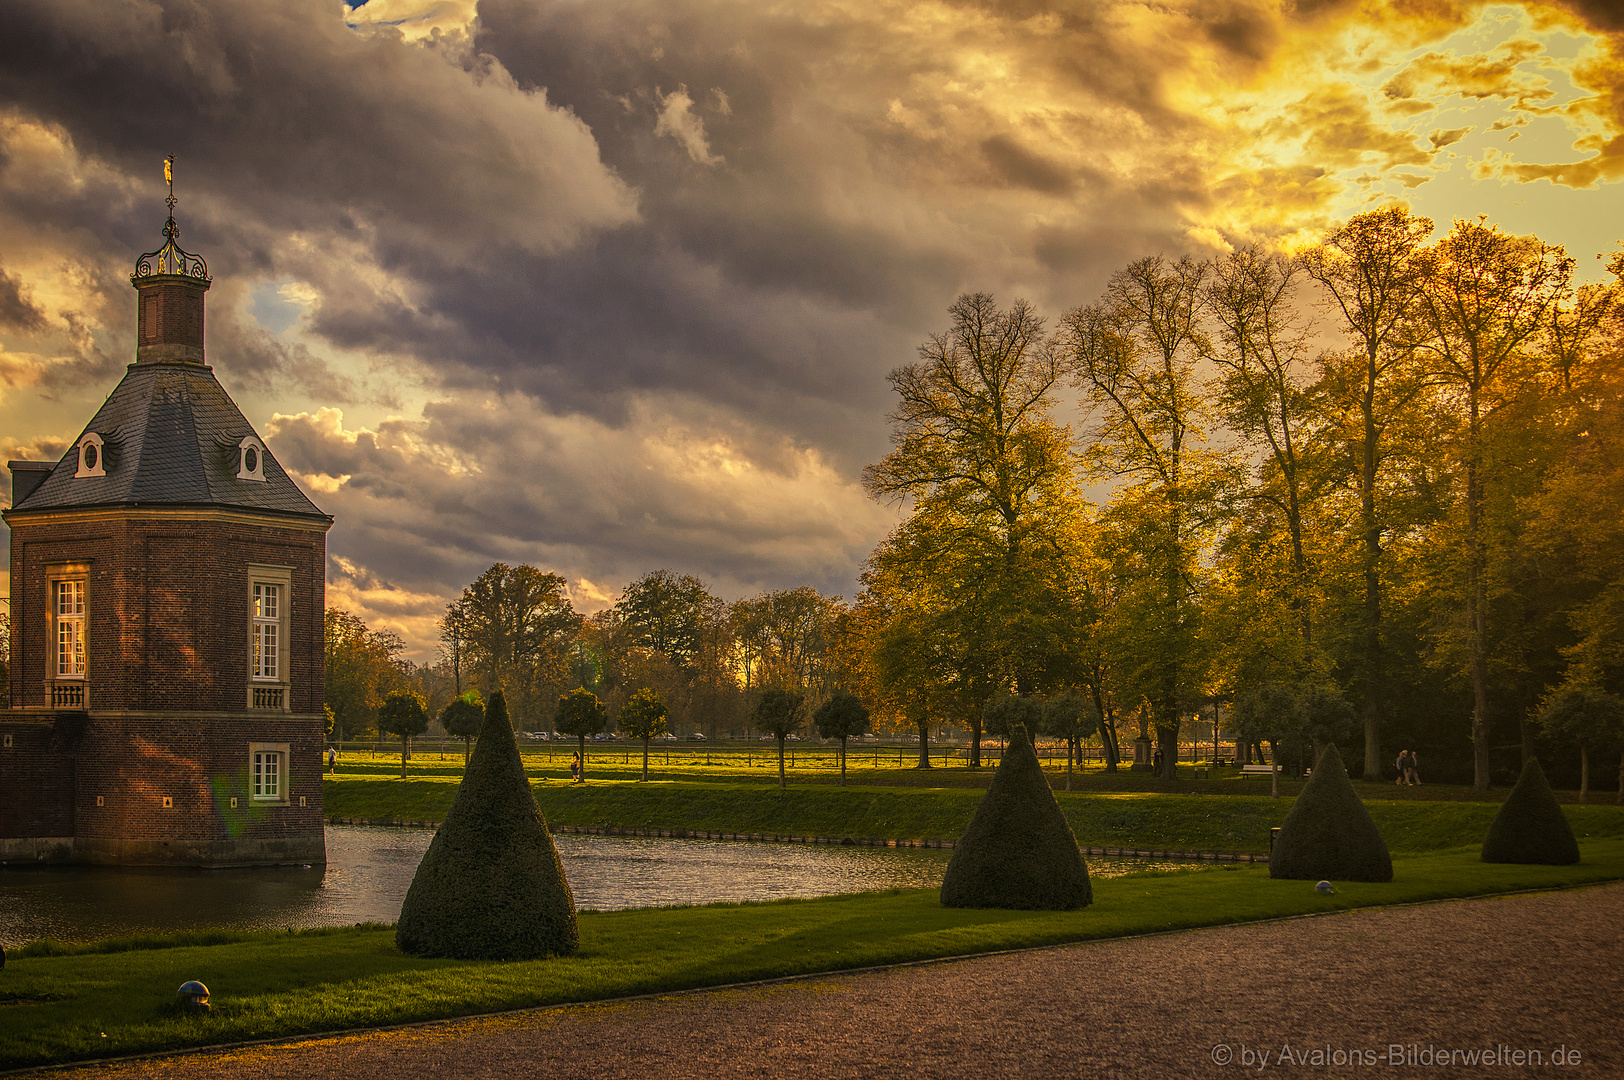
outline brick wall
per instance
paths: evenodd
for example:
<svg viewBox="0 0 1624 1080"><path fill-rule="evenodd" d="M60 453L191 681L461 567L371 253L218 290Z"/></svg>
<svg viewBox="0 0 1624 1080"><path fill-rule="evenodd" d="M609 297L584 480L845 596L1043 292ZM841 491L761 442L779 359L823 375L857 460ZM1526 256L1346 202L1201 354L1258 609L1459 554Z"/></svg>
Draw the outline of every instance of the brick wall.
<svg viewBox="0 0 1624 1080"><path fill-rule="evenodd" d="M0 838L41 837L70 837L74 835L74 759L70 751L53 737L55 724L51 719L14 720L0 716Z"/></svg>
<svg viewBox="0 0 1624 1080"><path fill-rule="evenodd" d="M319 722L306 719L267 719L261 716L177 715L163 716L97 713L79 746L74 814L77 855L84 861L159 864L164 863L286 861L266 855L287 854L295 861L321 862L323 827L321 789L323 734ZM283 763L283 799L274 803L254 800L250 784L250 743L289 744L289 760Z"/></svg>
<svg viewBox="0 0 1624 1080"><path fill-rule="evenodd" d="M204 346L204 287L197 283L157 280L149 280L138 286L138 346L169 344L189 346L202 350Z"/></svg>
<svg viewBox="0 0 1624 1080"><path fill-rule="evenodd" d="M66 561L87 563L87 691L91 710L121 709L234 711L247 709L249 592L247 568L252 562L293 568L286 654L292 713L320 713L323 701L322 616L324 606L325 536L321 531L239 521L133 513L117 518L55 522L13 521L11 543L12 705L48 708L52 650L48 584L51 565Z"/></svg>

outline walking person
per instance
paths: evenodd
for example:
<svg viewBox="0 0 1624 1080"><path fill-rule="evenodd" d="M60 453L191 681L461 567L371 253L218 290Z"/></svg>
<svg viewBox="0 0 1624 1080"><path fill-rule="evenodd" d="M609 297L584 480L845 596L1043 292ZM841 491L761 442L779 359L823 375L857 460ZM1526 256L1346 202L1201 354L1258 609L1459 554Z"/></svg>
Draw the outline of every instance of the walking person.
<svg viewBox="0 0 1624 1080"><path fill-rule="evenodd" d="M1405 765L1405 774L1406 782L1412 786L1418 786L1420 782L1418 776L1418 763L1417 756L1413 750L1406 752Z"/></svg>
<svg viewBox="0 0 1624 1080"><path fill-rule="evenodd" d="M328 756L328 764L330 773L336 772L336 763L337 753L335 747L329 747Z"/></svg>
<svg viewBox="0 0 1624 1080"><path fill-rule="evenodd" d="M1395 782L1397 786L1404 786L1406 781L1406 763L1408 751L1402 749L1395 760L1396 778Z"/></svg>
<svg viewBox="0 0 1624 1080"><path fill-rule="evenodd" d="M578 750L572 757L571 768L571 775L573 781L579 782L582 777L582 762L580 754Z"/></svg>

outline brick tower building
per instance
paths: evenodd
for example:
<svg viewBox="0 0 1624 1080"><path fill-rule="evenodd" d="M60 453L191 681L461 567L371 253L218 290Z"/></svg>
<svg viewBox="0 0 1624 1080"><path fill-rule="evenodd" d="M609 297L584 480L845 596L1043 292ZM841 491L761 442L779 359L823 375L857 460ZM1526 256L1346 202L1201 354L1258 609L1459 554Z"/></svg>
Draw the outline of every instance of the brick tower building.
<svg viewBox="0 0 1624 1080"><path fill-rule="evenodd" d="M321 784L325 535L332 524L288 476L204 363L204 299L211 282L204 260L178 247L172 188L163 248L140 257L131 279L138 296L137 358L60 462L12 461L13 506L3 514L10 537L10 710L0 714L0 862L66 861L134 865L238 865L325 862Z"/></svg>

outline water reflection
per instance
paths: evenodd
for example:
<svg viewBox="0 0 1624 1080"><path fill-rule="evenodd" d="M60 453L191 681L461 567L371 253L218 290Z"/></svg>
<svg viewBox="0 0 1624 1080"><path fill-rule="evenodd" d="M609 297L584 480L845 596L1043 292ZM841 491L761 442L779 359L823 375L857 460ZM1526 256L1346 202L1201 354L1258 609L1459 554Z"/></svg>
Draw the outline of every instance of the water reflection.
<svg viewBox="0 0 1624 1080"><path fill-rule="evenodd" d="M67 941L202 928L273 929L395 921L414 872L434 833L429 830L328 826L326 868L187 871L92 868L0 869L0 941L9 945L45 936ZM691 840L562 835L555 838L579 908L602 910L664 905L806 897L898 887L938 886L951 852L922 849L875 849ZM1177 864L1089 858L1090 873L1104 878Z"/></svg>

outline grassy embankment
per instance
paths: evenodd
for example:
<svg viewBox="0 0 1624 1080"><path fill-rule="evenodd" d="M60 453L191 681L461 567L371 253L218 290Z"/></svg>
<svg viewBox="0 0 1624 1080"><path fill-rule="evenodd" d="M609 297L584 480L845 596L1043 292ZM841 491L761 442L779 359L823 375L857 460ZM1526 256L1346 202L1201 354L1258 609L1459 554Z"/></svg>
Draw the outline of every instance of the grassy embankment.
<svg viewBox="0 0 1624 1080"><path fill-rule="evenodd" d="M708 774L702 779L661 780L599 779L581 785L549 780L532 785L542 811L553 825L607 825L775 834L903 839L955 839L965 830L982 793L978 788L940 788L798 785L783 791L757 783L729 783ZM1294 799L1271 799L1263 781L1218 781L1244 793L1230 795L1095 791L1055 793L1081 845L1266 853L1270 827L1282 823ZM325 784L324 805L328 816L374 820L439 821L450 807L460 777L457 773L404 780L377 772L343 772ZM1381 788L1363 792L1375 821L1394 852L1425 852L1479 845L1498 809L1497 803L1382 799ZM1580 840L1624 836L1624 807L1604 805L1569 806L1564 808Z"/></svg>
<svg viewBox="0 0 1624 1080"><path fill-rule="evenodd" d="M50 947L23 948L0 976L0 1069L422 1020L931 958L1423 900L1624 879L1624 840L1585 842L1583 863L1572 867L1492 866L1462 851L1396 858L1394 883L1340 885L1336 894L1321 897L1306 882L1270 880L1265 868L1233 865L1183 873L1141 875L1096 881L1094 905L1073 913L942 909L932 889L767 903L581 914L581 953L571 958L511 963L411 959L396 951L389 928L364 927L281 934L211 934L230 943L197 946L194 935L98 943L49 955ZM174 1008L174 987L194 977L210 986L217 1009L209 1018L182 1017Z"/></svg>

